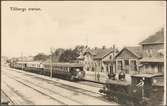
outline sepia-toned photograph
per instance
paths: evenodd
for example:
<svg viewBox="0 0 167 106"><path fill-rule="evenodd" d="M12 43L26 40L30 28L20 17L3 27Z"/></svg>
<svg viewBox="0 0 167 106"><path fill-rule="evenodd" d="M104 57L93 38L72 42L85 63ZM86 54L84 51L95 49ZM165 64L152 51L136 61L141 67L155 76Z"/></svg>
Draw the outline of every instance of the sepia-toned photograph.
<svg viewBox="0 0 167 106"><path fill-rule="evenodd" d="M161 106L166 105L166 1L2 1L1 4L1 105L83 105L90 105L137 106Z"/></svg>

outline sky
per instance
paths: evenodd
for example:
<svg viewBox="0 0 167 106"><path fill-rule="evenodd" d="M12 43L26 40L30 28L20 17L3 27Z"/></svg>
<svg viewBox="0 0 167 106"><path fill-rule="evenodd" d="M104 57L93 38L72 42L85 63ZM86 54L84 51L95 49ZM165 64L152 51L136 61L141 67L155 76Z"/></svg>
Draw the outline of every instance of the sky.
<svg viewBox="0 0 167 106"><path fill-rule="evenodd" d="M1 44L2 56L17 57L21 56L21 54L24 56L32 56L42 52L46 54L50 54L50 48L73 48L77 45L87 45L92 48L96 46L97 47L101 47L104 45L107 47L111 47L113 44L120 49L125 46L136 46L140 42L156 32L166 25L166 1L2 1L1 16L1 32L2 30L1 37ZM27 9L26 11L17 11L11 10L11 7L23 8ZM29 11L28 12L28 8L40 8L40 11Z"/></svg>

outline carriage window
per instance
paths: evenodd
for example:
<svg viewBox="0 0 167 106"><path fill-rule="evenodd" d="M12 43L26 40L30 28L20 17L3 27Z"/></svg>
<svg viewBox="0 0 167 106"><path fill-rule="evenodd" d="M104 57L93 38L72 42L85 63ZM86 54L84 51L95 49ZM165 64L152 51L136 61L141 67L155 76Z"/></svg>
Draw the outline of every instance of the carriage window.
<svg viewBox="0 0 167 106"><path fill-rule="evenodd" d="M67 72L69 72L70 68L67 67Z"/></svg>

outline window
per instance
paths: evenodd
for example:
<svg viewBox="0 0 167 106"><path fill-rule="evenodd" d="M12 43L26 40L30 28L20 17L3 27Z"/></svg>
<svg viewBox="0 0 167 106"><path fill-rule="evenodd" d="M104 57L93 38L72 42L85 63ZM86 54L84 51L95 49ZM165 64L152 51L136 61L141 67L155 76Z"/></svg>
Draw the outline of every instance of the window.
<svg viewBox="0 0 167 106"><path fill-rule="evenodd" d="M93 66L92 69L93 73L95 71Z"/></svg>
<svg viewBox="0 0 167 106"><path fill-rule="evenodd" d="M102 65L101 70L102 73L104 69Z"/></svg>
<svg viewBox="0 0 167 106"><path fill-rule="evenodd" d="M159 53L160 57L163 57L165 55L163 53Z"/></svg>
<svg viewBox="0 0 167 106"><path fill-rule="evenodd" d="M118 70L122 70L123 68L123 66L122 61L118 61Z"/></svg>
<svg viewBox="0 0 167 106"><path fill-rule="evenodd" d="M110 73L113 73L113 66L110 66Z"/></svg>
<svg viewBox="0 0 167 106"><path fill-rule="evenodd" d="M146 56L151 57L152 57L153 51L153 49L149 49L144 52L146 52Z"/></svg>
<svg viewBox="0 0 167 106"><path fill-rule="evenodd" d="M89 67L87 67L87 71L89 71Z"/></svg>
<svg viewBox="0 0 167 106"><path fill-rule="evenodd" d="M163 72L163 66L160 64L158 64L158 72Z"/></svg>
<svg viewBox="0 0 167 106"><path fill-rule="evenodd" d="M151 57L152 57L152 49L149 49L148 52L149 53L148 56Z"/></svg>
<svg viewBox="0 0 167 106"><path fill-rule="evenodd" d="M125 65L129 65L129 60L123 60L125 61Z"/></svg>
<svg viewBox="0 0 167 106"><path fill-rule="evenodd" d="M108 72L108 64L106 67L106 71Z"/></svg>
<svg viewBox="0 0 167 106"><path fill-rule="evenodd" d="M131 68L133 71L137 71L137 67L136 60L132 60L131 63Z"/></svg>
<svg viewBox="0 0 167 106"><path fill-rule="evenodd" d="M111 54L109 58L112 59L112 55Z"/></svg>

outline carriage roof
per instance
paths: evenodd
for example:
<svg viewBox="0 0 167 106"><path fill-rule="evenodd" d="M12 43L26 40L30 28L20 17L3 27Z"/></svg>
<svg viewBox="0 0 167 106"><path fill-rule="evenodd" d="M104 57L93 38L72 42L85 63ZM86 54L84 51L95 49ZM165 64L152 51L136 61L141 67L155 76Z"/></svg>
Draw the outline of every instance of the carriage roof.
<svg viewBox="0 0 167 106"><path fill-rule="evenodd" d="M62 67L60 66L67 67L83 67L83 64L77 63L53 63L53 66L59 66ZM50 63L45 63L45 65L50 65Z"/></svg>
<svg viewBox="0 0 167 106"><path fill-rule="evenodd" d="M35 61L19 61L16 63L27 64L41 64L43 62Z"/></svg>
<svg viewBox="0 0 167 106"><path fill-rule="evenodd" d="M23 64L26 64L28 62L19 61L15 63Z"/></svg>
<svg viewBox="0 0 167 106"><path fill-rule="evenodd" d="M28 64L41 64L43 62L36 61L33 61L29 62L25 62Z"/></svg>

